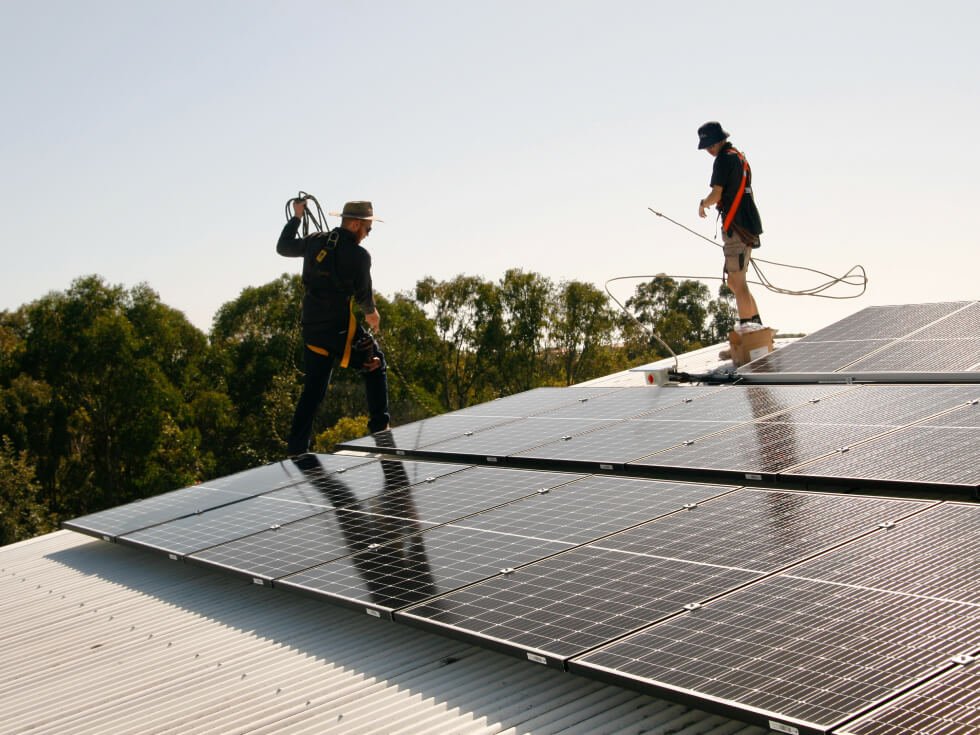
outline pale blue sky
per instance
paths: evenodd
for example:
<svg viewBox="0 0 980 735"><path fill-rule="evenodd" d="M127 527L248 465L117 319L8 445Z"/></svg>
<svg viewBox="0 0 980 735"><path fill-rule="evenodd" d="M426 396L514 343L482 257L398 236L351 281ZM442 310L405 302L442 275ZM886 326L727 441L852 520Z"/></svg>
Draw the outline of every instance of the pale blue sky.
<svg viewBox="0 0 980 735"><path fill-rule="evenodd" d="M696 128L708 119L720 120L752 163L757 200L766 230L760 257L840 274L859 262L869 270L869 292L859 300L833 301L755 291L764 321L784 331L811 331L868 305L977 299L980 95L979 6L973 2L753 2L443 1L297 2L146 0L29 3L0 0L0 90L4 104L0 153L1 309L13 309L92 272L127 288L144 281L206 331L219 305L300 265L274 254L285 201L303 188L332 210L348 199L369 198L384 220L365 243L373 253L375 289L388 297L429 275L443 280L464 272L497 280L510 267L596 283L629 274L719 275L720 251L646 211L650 206L711 237L715 227L697 217L697 201L706 194L712 159L697 148ZM792 289L815 283L769 267L769 278ZM620 283L614 292L625 299L634 285Z"/></svg>

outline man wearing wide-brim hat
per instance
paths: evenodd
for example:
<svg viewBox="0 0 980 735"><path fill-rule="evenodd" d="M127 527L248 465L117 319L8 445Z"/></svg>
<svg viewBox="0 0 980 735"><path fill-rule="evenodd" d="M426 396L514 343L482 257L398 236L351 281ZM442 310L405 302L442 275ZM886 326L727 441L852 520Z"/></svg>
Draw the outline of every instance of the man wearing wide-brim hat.
<svg viewBox="0 0 980 735"><path fill-rule="evenodd" d="M361 244L371 231L374 222L378 221L370 201L348 201L339 213L329 213L341 217L341 225L328 232L318 232L306 237L296 237L307 206L305 200L296 198L293 202L294 216L285 224L277 244L277 253L289 257L304 257L302 281L305 291L302 309L305 378L302 392L296 407L288 440L288 454L294 456L308 451L313 432L314 417L325 395L335 366L360 368L364 378L369 416L368 428L373 433L387 428L389 423L386 366L384 356L371 334L357 323L354 308L356 302L372 332L379 332L380 320L373 297L370 254Z"/></svg>

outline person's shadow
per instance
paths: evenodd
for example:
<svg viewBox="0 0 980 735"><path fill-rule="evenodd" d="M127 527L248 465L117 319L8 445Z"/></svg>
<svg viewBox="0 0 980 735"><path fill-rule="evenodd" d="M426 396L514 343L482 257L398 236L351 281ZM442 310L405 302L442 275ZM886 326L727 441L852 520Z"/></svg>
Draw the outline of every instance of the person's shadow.
<svg viewBox="0 0 980 735"><path fill-rule="evenodd" d="M298 468L310 477L335 508L337 522L352 557L353 565L361 575L372 602L387 607L400 607L438 594L430 566L409 479L402 460L380 459L384 482L382 493L360 500L343 480L340 473L326 473L316 454L306 454L294 460Z"/></svg>

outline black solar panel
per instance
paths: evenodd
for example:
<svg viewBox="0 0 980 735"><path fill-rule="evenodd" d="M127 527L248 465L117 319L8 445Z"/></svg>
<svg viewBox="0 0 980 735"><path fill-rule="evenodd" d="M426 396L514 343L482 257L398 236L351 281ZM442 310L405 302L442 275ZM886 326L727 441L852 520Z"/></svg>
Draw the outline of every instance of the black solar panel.
<svg viewBox="0 0 980 735"><path fill-rule="evenodd" d="M879 524L890 522L927 507L929 502L839 495L743 489L703 503L688 511L617 534L595 543L604 547L628 552L667 555L698 563L735 567L761 573L767 573L821 551L861 534L877 529Z"/></svg>
<svg viewBox="0 0 980 735"><path fill-rule="evenodd" d="M511 457L512 461L526 460L539 462L543 465L554 462L580 463L598 471L623 470L625 463L648 455L734 426L735 422L707 421L656 421L641 419L635 419L601 426L595 430L562 438L533 448L515 452Z"/></svg>
<svg viewBox="0 0 980 735"><path fill-rule="evenodd" d="M315 474L322 474L349 469L357 466L374 462L373 458L330 454L306 454L301 461L285 460L250 469L229 476L213 479L201 484L206 487L237 492L249 496L287 486L310 477ZM304 469L303 462L315 458L317 463L316 469Z"/></svg>
<svg viewBox="0 0 980 735"><path fill-rule="evenodd" d="M365 503L377 496L384 500L391 501L394 491L407 486L433 480L438 477L465 469L467 465L412 461L396 459L384 459L327 474L320 471L320 456L308 455L299 461L306 473L304 480L285 488L266 493L268 498L306 503L324 507L355 507L362 509Z"/></svg>
<svg viewBox="0 0 980 735"><path fill-rule="evenodd" d="M183 518L119 536L120 542L147 547L166 553L176 558L219 544L322 512L322 507L302 503L284 502L259 496Z"/></svg>
<svg viewBox="0 0 980 735"><path fill-rule="evenodd" d="M867 486L872 483L899 488L917 485L937 485L953 491L958 488L975 492L980 485L980 434L976 428L942 427L919 425L901 429L852 446L844 439L844 446L831 455L808 463L796 469L784 471L785 479L812 481L833 481L838 485Z"/></svg>
<svg viewBox="0 0 980 735"><path fill-rule="evenodd" d="M570 544L446 525L437 527L386 545L366 550L277 580L275 585L359 607L366 607L389 615L393 610L501 573L502 569L512 568L547 556L568 548Z"/></svg>
<svg viewBox="0 0 980 735"><path fill-rule="evenodd" d="M956 302L902 306L870 307L794 343L787 345L739 370L743 375L761 375L779 373L813 374L830 373L941 373L972 372L980 369L980 302Z"/></svg>
<svg viewBox="0 0 980 735"><path fill-rule="evenodd" d="M716 394L723 389L716 387L692 386L679 390L668 389L664 390L643 386L623 388L614 393L587 400L583 400L539 415L543 418L613 419L620 420L638 416L653 415L664 409L693 399Z"/></svg>
<svg viewBox="0 0 980 735"><path fill-rule="evenodd" d="M630 462L628 466L656 474L671 471L683 471L698 476L713 473L728 479L775 479L775 475L797 465L832 452L841 447L879 434L889 429L880 426L815 424L766 421L746 424Z"/></svg>
<svg viewBox="0 0 980 735"><path fill-rule="evenodd" d="M547 664L713 707L781 732L894 735L909 726L950 734L976 722L977 680L970 660L980 649L980 504L910 500L775 488L844 488L977 493L980 488L980 395L971 375L980 371L980 302L869 308L748 366L758 381L721 387L541 388L364 437L342 446L388 457L307 455L69 521L65 527L152 550L517 654ZM961 371L949 385L921 373ZM836 384L815 382L836 370Z"/></svg>
<svg viewBox="0 0 980 735"><path fill-rule="evenodd" d="M866 587L923 597L938 598L980 606L980 504L944 503L900 521L883 533L877 533L850 544L830 554L804 563L790 571L793 576L841 584Z"/></svg>
<svg viewBox="0 0 980 735"><path fill-rule="evenodd" d="M811 334L804 338L803 342L879 339L898 339L914 333L968 307L971 301L940 303L885 306L871 306Z"/></svg>
<svg viewBox="0 0 980 735"><path fill-rule="evenodd" d="M580 544L678 510L691 503L697 503L732 490L727 486L674 483L610 476L591 476L568 483L548 492L540 492L504 506L455 522L460 526Z"/></svg>
<svg viewBox="0 0 980 735"><path fill-rule="evenodd" d="M880 339L868 339L859 341L798 341L782 347L746 365L739 368L739 374L796 373L834 373L871 354L892 344L892 340Z"/></svg>
<svg viewBox="0 0 980 735"><path fill-rule="evenodd" d="M513 651L540 656L552 664L680 611L688 604L697 604L756 579L770 571L877 528L879 523L902 517L928 505L920 502L745 490L723 494L698 505L698 485L685 488L692 509L677 512L473 586L397 614L416 624L470 636Z"/></svg>
<svg viewBox="0 0 980 735"><path fill-rule="evenodd" d="M535 657L541 662L561 666L561 660L682 610L684 606L707 599L754 579L759 575L748 571L687 562L668 558L628 553L587 545L420 605L398 614L398 619L458 635L464 634L483 642Z"/></svg>
<svg viewBox="0 0 980 735"><path fill-rule="evenodd" d="M364 550L375 544L384 544L435 525L427 522L341 509L328 511L274 528L223 543L190 555L187 559L239 573L263 583L344 556ZM410 492L404 489L399 494Z"/></svg>
<svg viewBox="0 0 980 735"><path fill-rule="evenodd" d="M785 421L839 425L868 425L898 427L909 424L962 405L974 398L980 397L980 386L972 385L864 385L785 411L771 415L763 421Z"/></svg>
<svg viewBox="0 0 980 735"><path fill-rule="evenodd" d="M201 484L147 498L63 522L65 528L111 540L121 535L183 517L196 514L280 488L303 482L309 478L319 478L354 467L375 464L376 460L366 457L308 454L299 462L286 460L254 468L228 476L213 479ZM317 469L302 469L301 462L314 462Z"/></svg>
<svg viewBox="0 0 980 735"><path fill-rule="evenodd" d="M342 448L363 451L402 454L423 448L437 442L520 420L514 417L503 417L495 415L470 415L464 416L451 413L436 416L373 434L359 439L346 441L341 444Z"/></svg>
<svg viewBox="0 0 980 735"><path fill-rule="evenodd" d="M62 525L68 529L96 536L110 541L123 534L242 500L247 495L227 490L220 490L197 486L162 494L67 521Z"/></svg>
<svg viewBox="0 0 980 735"><path fill-rule="evenodd" d="M974 371L980 370L980 338L972 339L944 339L904 340L893 344L848 366L848 372L895 372L899 373L920 372L924 373Z"/></svg>
<svg viewBox="0 0 980 735"><path fill-rule="evenodd" d="M585 402L604 400L622 391L623 387L599 387L542 387L457 410L451 415L468 417L473 416L490 416L522 418Z"/></svg>
<svg viewBox="0 0 980 735"><path fill-rule="evenodd" d="M582 433L613 423L611 420L598 420L571 418L530 417L518 420L506 425L429 445L424 451L436 457L455 457L459 461L479 461L483 460L498 461L518 451L552 441Z"/></svg>
<svg viewBox="0 0 980 735"><path fill-rule="evenodd" d="M697 609L691 610L570 662L571 671L647 685L651 690L676 694L694 692L717 706L727 704L739 708L744 717L788 733L787 726L823 733L946 666L950 659L974 648L980 628L980 606L782 576L776 576L751 585Z"/></svg>
<svg viewBox="0 0 980 735"><path fill-rule="evenodd" d="M975 657L964 657L961 663L955 665L936 679L917 688L907 695L887 704L855 722L838 730L839 735L976 735L980 730L980 664Z"/></svg>

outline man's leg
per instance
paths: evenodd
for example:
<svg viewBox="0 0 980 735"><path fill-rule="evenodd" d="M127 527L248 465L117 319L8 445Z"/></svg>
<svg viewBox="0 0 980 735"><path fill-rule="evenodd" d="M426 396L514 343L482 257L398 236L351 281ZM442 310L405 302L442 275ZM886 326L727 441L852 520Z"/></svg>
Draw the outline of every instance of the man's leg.
<svg viewBox="0 0 980 735"><path fill-rule="evenodd" d="M385 357L381 349L375 349L375 355L380 358L380 366L373 370L364 373L365 388L369 415L368 429L372 433L378 432L388 428L390 421L388 398L388 392Z"/></svg>
<svg viewBox="0 0 980 735"><path fill-rule="evenodd" d="M304 353L305 380L302 392L296 407L288 440L287 451L290 456L308 451L312 435L313 423L316 412L325 395L331 377L334 361L333 357L319 354L306 347Z"/></svg>
<svg viewBox="0 0 980 735"><path fill-rule="evenodd" d="M758 309L754 298L749 290L747 282L747 273L751 257L752 249L739 237L738 233L734 232L731 238L723 234L725 261L725 270L727 274L727 282L734 295L739 318L745 320L758 316Z"/></svg>

